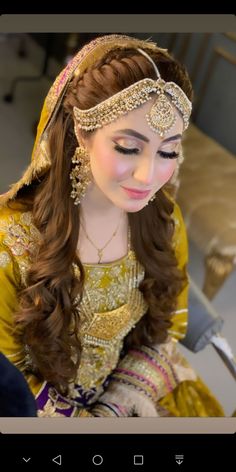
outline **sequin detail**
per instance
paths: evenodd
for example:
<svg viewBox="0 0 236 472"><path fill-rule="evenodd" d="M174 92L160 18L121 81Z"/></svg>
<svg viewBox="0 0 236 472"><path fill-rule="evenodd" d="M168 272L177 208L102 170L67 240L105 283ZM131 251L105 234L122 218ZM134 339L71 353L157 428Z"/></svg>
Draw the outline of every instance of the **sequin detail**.
<svg viewBox="0 0 236 472"><path fill-rule="evenodd" d="M0 254L0 267L4 267L3 268L7 267L7 266L11 261L11 259L9 255L6 251L1 251Z"/></svg>

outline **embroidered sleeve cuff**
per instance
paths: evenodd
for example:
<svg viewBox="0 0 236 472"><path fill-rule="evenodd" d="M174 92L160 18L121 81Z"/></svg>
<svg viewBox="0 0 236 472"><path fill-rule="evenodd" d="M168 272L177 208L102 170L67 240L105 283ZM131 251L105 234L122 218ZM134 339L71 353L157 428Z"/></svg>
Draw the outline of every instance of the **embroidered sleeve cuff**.
<svg viewBox="0 0 236 472"><path fill-rule="evenodd" d="M120 361L117 367L113 372L111 377L111 381L120 383L129 387L146 396L155 403L161 398L173 390L178 383L178 378L171 361L166 355L163 348L156 349L145 346L140 347L142 348L130 350L126 356Z"/></svg>
<svg viewBox="0 0 236 472"><path fill-rule="evenodd" d="M179 383L186 380L196 380L196 374L195 372L181 353L178 348L176 340L170 339L166 343L158 344L152 347L144 345L137 349L133 349L129 350L125 357L120 361L111 376L111 383L119 383L127 386L147 397L156 404L162 398L169 393L174 390Z"/></svg>

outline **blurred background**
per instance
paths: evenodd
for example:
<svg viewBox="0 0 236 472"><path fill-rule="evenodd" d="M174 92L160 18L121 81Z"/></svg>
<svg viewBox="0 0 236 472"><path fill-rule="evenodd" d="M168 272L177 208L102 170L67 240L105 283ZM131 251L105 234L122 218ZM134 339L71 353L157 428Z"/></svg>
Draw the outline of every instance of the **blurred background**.
<svg viewBox="0 0 236 472"><path fill-rule="evenodd" d="M189 239L189 274L207 299L215 314L223 319L222 333L235 353L236 349L236 231L236 143L235 120L236 98L236 33L228 33L152 33L139 33L130 35L144 39L150 38L160 46L166 48L186 66L193 84L195 94L192 121L184 142L185 160L181 168L177 197L185 218ZM0 80L0 193L7 191L10 184L18 180L29 163L39 117L43 102L52 83L57 75L79 48L94 37L105 34L51 33L21 34L0 34L0 61L1 65ZM185 346L180 346L186 356L223 405L227 416L230 416L236 407L236 390L235 381L229 370L217 354L211 343L206 343L204 349L193 352Z"/></svg>

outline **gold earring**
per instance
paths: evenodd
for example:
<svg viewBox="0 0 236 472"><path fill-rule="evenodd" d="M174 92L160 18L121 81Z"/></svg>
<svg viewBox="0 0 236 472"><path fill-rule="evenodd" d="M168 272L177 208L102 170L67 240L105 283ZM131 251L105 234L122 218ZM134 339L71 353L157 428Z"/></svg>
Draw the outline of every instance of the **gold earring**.
<svg viewBox="0 0 236 472"><path fill-rule="evenodd" d="M76 164L70 173L71 184L73 189L71 193L71 197L75 200L74 204L77 205L81 202L81 198L83 198L86 192L87 187L91 180L91 172L89 155L86 149L80 146L76 148L76 149L74 154L72 158L72 163Z"/></svg>
<svg viewBox="0 0 236 472"><path fill-rule="evenodd" d="M146 204L145 206L148 206L150 202L154 201L156 197L156 194L154 194L149 200Z"/></svg>

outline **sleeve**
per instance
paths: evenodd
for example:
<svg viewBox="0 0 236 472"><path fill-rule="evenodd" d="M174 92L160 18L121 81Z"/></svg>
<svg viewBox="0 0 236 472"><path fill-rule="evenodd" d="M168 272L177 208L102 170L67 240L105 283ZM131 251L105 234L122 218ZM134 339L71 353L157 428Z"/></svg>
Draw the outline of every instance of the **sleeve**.
<svg viewBox="0 0 236 472"><path fill-rule="evenodd" d="M172 339L177 341L183 339L185 336L187 331L188 313L188 302L189 280L187 267L189 254L188 253L188 242L186 229L181 210L178 204L174 201L174 206L173 217L175 224L175 229L173 237L173 246L175 253L178 265L178 267L182 273L185 279L182 290L178 296L176 309L172 316L172 325L169 330L169 334Z"/></svg>
<svg viewBox="0 0 236 472"><path fill-rule="evenodd" d="M126 411L120 407L113 405L108 405L99 411L93 410L93 406L89 409L78 406L78 403L70 398L61 396L53 386L45 381L40 381L37 376L29 372L28 366L29 362L25 348L15 340L15 335L17 328L14 322L14 313L17 309L18 301L17 294L20 282L19 277L19 269L17 261L8 246L3 243L4 238L0 236L0 333L0 351L23 375L36 401L37 416L44 416L48 417L57 416L67 417L74 416L90 417L97 416L126 416ZM2 379L0 382L3 386L6 379ZM4 400L10 401L9 397ZM78 398L79 396L79 385L78 388ZM20 411L20 406L17 410Z"/></svg>
<svg viewBox="0 0 236 472"><path fill-rule="evenodd" d="M64 402L60 402L60 397L56 398L55 393L46 382L42 382L34 375L27 372L27 354L23 346L16 341L15 335L18 329L14 322L14 313L17 309L18 303L17 293L19 288L18 265L16 260L7 245L0 241L0 330L0 350L10 362L16 366L22 373L26 379L29 386L36 400L37 406L37 413L40 417L41 415L50 416L59 416L63 415L68 416L73 413L74 408Z"/></svg>

